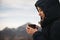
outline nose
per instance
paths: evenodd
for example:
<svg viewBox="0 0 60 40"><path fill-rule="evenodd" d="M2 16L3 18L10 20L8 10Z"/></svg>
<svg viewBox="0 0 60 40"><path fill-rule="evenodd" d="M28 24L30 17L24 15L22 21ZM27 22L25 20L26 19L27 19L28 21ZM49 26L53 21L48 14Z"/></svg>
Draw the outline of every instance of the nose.
<svg viewBox="0 0 60 40"><path fill-rule="evenodd" d="M39 12L38 15L41 16L42 16L41 12Z"/></svg>

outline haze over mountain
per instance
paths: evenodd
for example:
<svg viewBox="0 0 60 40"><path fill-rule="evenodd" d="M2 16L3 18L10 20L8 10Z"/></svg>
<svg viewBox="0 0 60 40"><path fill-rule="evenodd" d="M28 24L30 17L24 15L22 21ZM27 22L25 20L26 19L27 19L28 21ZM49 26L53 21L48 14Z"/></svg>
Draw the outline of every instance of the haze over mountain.
<svg viewBox="0 0 60 40"><path fill-rule="evenodd" d="M11 36L13 35L15 39L16 37L19 38L20 38L28 40L28 39L31 40L32 40L32 36L30 35L26 32L26 28L28 23L27 23L23 25L18 27L19 28L14 29L14 28L11 29L6 27L4 30L1 31L6 32L4 34L7 36ZM41 31L41 27L39 27L40 32ZM7 34L8 34L9 35L7 35ZM2 33L2 34L3 34L3 33Z"/></svg>

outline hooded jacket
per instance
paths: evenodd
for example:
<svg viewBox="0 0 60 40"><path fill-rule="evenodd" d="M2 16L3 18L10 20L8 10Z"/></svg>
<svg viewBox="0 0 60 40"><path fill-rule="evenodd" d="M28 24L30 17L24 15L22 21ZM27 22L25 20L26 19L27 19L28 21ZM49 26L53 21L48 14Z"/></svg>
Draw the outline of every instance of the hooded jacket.
<svg viewBox="0 0 60 40"><path fill-rule="evenodd" d="M43 34L46 39L47 40L60 40L60 5L59 0L38 0L35 5L37 8L37 6L41 8L42 8L43 11L46 17L42 23L41 24L42 29L42 33L45 33Z"/></svg>

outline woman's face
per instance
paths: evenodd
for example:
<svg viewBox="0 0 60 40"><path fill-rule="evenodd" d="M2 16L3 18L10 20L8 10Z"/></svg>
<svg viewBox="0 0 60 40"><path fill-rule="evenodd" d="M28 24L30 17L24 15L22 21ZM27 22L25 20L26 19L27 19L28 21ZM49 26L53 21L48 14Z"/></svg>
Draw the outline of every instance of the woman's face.
<svg viewBox="0 0 60 40"><path fill-rule="evenodd" d="M27 25L26 30L28 34L33 34L34 29L30 27Z"/></svg>
<svg viewBox="0 0 60 40"><path fill-rule="evenodd" d="M43 11L40 7L37 7L38 12L40 17L41 17L41 21L43 21L45 19L45 15Z"/></svg>

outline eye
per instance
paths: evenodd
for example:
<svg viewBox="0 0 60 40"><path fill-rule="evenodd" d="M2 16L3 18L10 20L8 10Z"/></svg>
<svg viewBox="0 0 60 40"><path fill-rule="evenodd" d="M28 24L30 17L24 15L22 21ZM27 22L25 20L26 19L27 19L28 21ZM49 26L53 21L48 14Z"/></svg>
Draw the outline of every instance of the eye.
<svg viewBox="0 0 60 40"><path fill-rule="evenodd" d="M31 28L26 28L29 29Z"/></svg>
<svg viewBox="0 0 60 40"><path fill-rule="evenodd" d="M43 11L41 8L37 7L38 12Z"/></svg>

